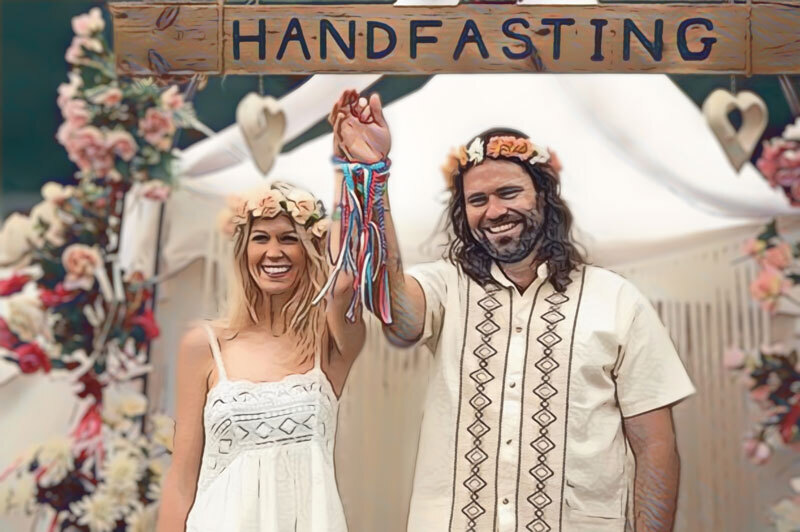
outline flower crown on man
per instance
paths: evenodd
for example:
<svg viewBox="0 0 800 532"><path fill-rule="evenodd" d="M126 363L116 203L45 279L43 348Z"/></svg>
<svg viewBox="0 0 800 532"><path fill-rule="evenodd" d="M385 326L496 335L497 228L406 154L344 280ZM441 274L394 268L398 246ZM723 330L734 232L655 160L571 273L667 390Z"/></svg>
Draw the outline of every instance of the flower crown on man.
<svg viewBox="0 0 800 532"><path fill-rule="evenodd" d="M321 201L315 198L310 192L285 182L278 181L268 184L261 185L245 193L231 196L227 200L228 206L219 214L219 224L223 233L233 236L251 221L260 218L272 218L281 214L287 214L295 224L303 228L314 237L321 239L326 237L330 224L330 220L326 215L325 209Z"/></svg>
<svg viewBox="0 0 800 532"><path fill-rule="evenodd" d="M561 169L561 165L554 151L540 146L534 143L528 138L520 135L498 134L485 139L481 136L477 136L467 144L453 149L442 167L448 189L453 190L455 182L455 177L470 168L482 163L486 158L497 159L505 158L527 163L531 165L540 164L548 164L557 175Z"/></svg>

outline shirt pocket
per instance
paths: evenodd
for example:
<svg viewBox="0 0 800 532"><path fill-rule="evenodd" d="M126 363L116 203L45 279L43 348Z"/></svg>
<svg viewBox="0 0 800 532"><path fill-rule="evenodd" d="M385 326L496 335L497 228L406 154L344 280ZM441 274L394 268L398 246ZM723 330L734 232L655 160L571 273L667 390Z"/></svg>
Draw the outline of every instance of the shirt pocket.
<svg viewBox="0 0 800 532"><path fill-rule="evenodd" d="M628 493L625 456L617 453L608 453L612 455L600 460L596 457L587 460L583 463L574 463L569 466L569 472L565 483L564 502L567 513L576 517L615 520L619 519L625 522ZM600 468L597 463L604 463Z"/></svg>

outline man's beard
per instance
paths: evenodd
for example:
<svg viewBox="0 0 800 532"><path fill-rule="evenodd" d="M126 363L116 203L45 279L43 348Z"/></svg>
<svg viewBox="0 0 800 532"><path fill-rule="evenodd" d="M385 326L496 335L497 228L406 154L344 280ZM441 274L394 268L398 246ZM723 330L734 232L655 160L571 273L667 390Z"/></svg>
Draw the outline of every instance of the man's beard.
<svg viewBox="0 0 800 532"><path fill-rule="evenodd" d="M534 214L513 211L513 214L495 222L502 223L506 221L517 222L522 225L518 238L507 237L501 240L508 240L508 242L498 246L490 240L485 229L480 228L472 232L473 236L481 245L490 257L499 262L508 263L519 262L528 256L535 248L539 242L543 229L541 222Z"/></svg>

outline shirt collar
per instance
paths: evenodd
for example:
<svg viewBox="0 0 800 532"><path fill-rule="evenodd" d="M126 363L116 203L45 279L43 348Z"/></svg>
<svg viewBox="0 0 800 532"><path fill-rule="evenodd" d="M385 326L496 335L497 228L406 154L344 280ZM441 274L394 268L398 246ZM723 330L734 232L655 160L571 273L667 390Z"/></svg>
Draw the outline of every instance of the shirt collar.
<svg viewBox="0 0 800 532"><path fill-rule="evenodd" d="M515 288L514 283L508 279L496 261L492 261L490 272L494 280L498 282L502 286L508 288ZM537 276L534 283L540 280L543 280L547 278L549 274L549 270L546 260L537 267Z"/></svg>

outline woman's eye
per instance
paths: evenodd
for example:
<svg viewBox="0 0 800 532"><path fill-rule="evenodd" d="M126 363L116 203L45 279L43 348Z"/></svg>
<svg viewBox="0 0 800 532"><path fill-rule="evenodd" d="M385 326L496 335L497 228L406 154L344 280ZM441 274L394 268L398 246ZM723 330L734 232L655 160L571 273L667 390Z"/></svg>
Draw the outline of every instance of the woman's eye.
<svg viewBox="0 0 800 532"><path fill-rule="evenodd" d="M512 199L518 195L518 191L511 191L509 192L504 192L500 194L501 199Z"/></svg>
<svg viewBox="0 0 800 532"><path fill-rule="evenodd" d="M266 242L270 239L265 235L257 235L252 238L252 241L257 242Z"/></svg>
<svg viewBox="0 0 800 532"><path fill-rule="evenodd" d="M297 237L293 235L287 235L282 238L282 241L286 243L295 243L299 241L298 237Z"/></svg>

